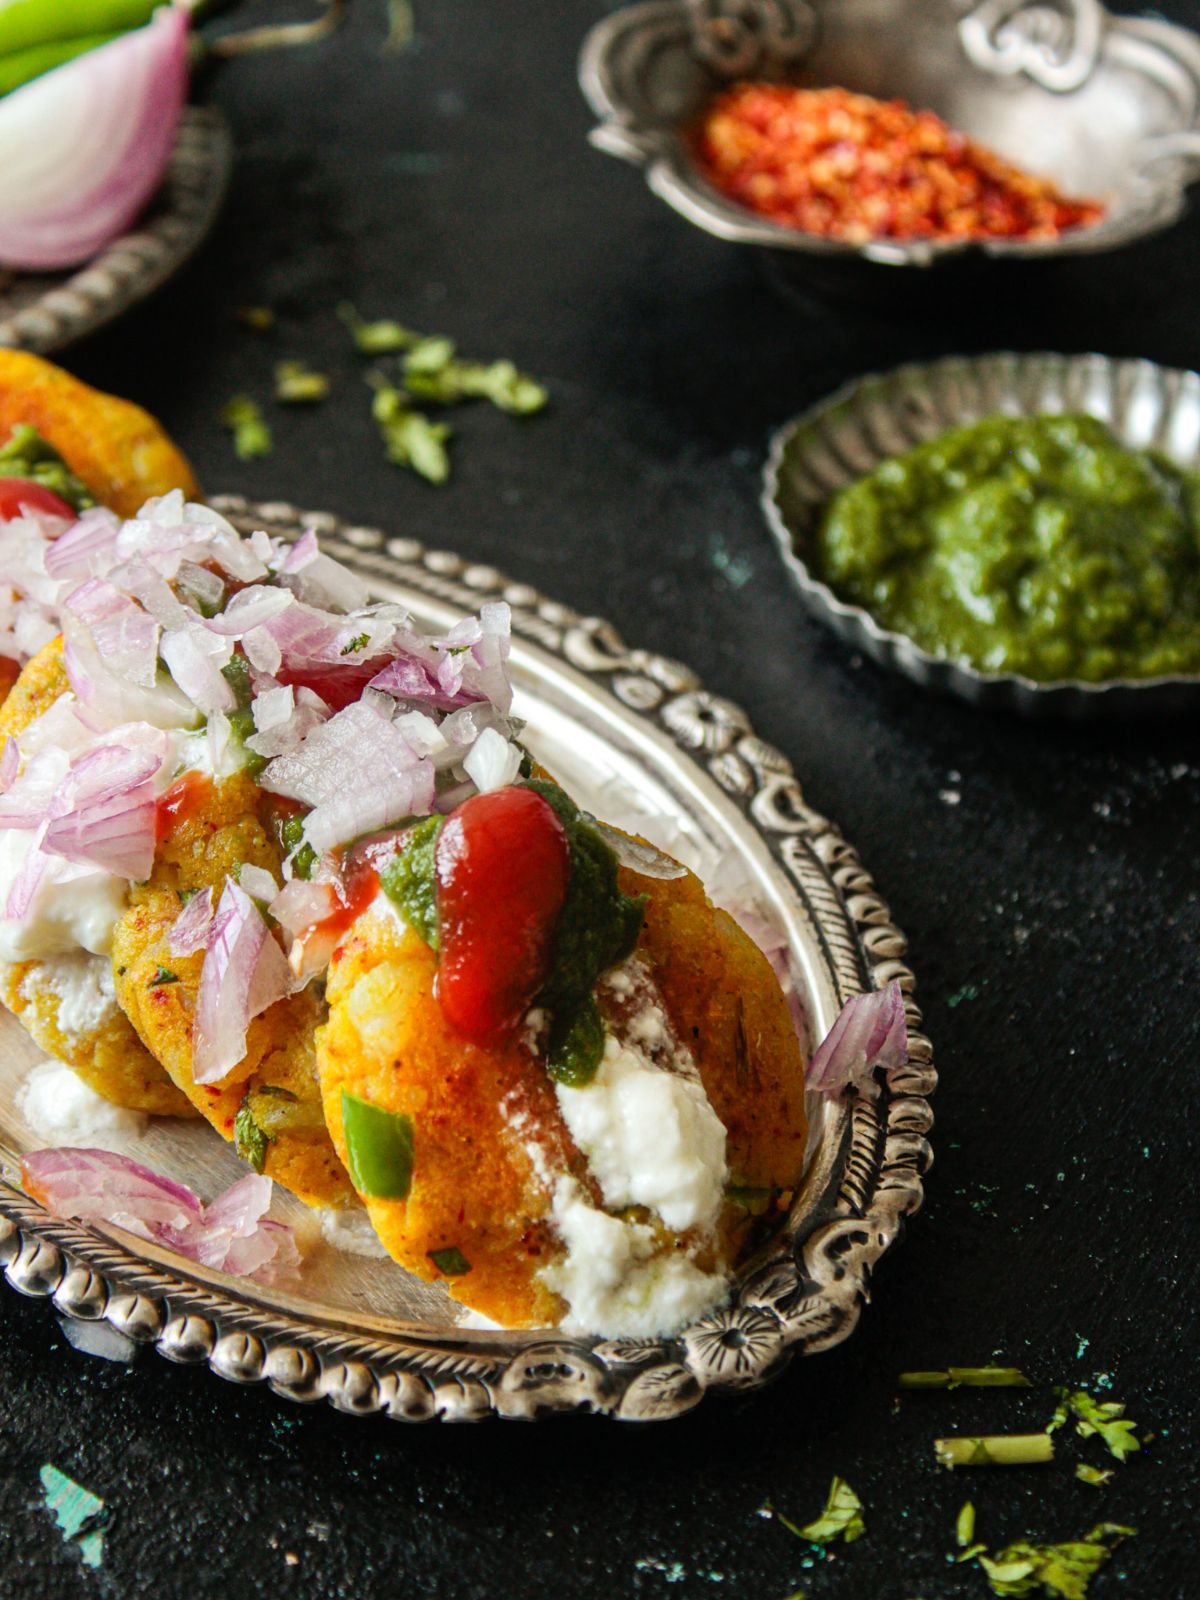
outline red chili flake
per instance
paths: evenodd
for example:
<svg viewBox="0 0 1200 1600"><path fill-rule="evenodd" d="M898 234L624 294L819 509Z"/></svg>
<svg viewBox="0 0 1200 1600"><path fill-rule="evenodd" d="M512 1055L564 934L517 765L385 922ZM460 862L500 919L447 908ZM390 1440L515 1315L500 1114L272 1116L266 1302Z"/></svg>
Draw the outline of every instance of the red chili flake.
<svg viewBox="0 0 1200 1600"><path fill-rule="evenodd" d="M886 102L838 88L804 89L786 85L748 82L733 86L714 100L694 134L694 152L705 177L726 196L777 222L813 234L859 243L879 238L911 239L1054 238L1065 230L1095 223L1105 212L1099 201L1064 197L1050 181L1031 176L955 130L930 111L914 111L901 100Z"/></svg>

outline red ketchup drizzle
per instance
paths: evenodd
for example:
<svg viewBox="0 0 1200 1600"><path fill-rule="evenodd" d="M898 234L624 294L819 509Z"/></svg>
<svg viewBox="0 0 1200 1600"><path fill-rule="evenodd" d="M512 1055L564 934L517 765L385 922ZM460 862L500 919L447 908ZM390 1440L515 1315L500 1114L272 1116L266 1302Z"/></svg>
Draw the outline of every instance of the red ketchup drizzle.
<svg viewBox="0 0 1200 1600"><path fill-rule="evenodd" d="M468 799L449 816L439 835L435 852L440 953L436 992L446 1020L464 1037L484 1047L499 1044L514 1033L549 974L553 936L566 897L571 862L565 829L551 806L533 790L510 787Z"/></svg>
<svg viewBox="0 0 1200 1600"><path fill-rule="evenodd" d="M362 913L366 911L378 893L379 883L378 871L367 855L351 855L343 862L340 877L334 888L340 902L334 911L314 926L335 945Z"/></svg>
<svg viewBox="0 0 1200 1600"><path fill-rule="evenodd" d="M211 779L199 772L192 771L186 773L166 790L157 801L156 826L156 837L159 845L172 834L178 826L190 819L203 806L211 789Z"/></svg>
<svg viewBox="0 0 1200 1600"><path fill-rule="evenodd" d="M33 481L20 478L0 478L0 524L20 518L26 509L36 514L57 516L73 521L77 520L77 514L71 505L52 491Z"/></svg>

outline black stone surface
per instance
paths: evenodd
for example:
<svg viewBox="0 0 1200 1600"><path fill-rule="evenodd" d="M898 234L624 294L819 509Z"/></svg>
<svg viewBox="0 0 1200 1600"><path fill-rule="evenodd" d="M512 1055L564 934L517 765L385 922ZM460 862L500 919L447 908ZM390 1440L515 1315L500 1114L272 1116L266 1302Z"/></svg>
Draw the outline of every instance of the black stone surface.
<svg viewBox="0 0 1200 1600"><path fill-rule="evenodd" d="M969 1495L984 1540L1072 1538L1103 1518L1139 1528L1095 1583L1094 1595L1166 1600L1197 1594L1196 1335L1197 964L1200 761L1195 725L1069 730L980 717L858 663L800 614L755 507L766 432L855 372L955 350L1006 347L1105 351L1200 367L1196 217L1137 255L1098 265L1070 292L917 311L785 306L765 284L758 260L695 232L652 199L634 173L588 150L573 64L597 0L418 0L419 42L406 56L381 56L383 5L361 0L349 28L322 48L225 66L206 89L234 123L240 158L223 224L195 264L156 300L66 358L71 370L154 409L191 454L206 485L336 511L494 562L581 609L612 617L629 640L683 657L793 757L811 799L856 841L907 932L942 1076L928 1204L881 1270L857 1335L835 1352L795 1365L772 1390L646 1431L599 1422L417 1429L296 1407L145 1355L129 1370L69 1349L46 1305L0 1294L0 1589L5 1595L459 1597L663 1596L665 1600L915 1600L986 1595L980 1572L947 1564L956 1512ZM524 426L482 409L460 415L453 482L440 493L385 464L368 417L368 394L332 310L339 299L456 336L465 352L511 355L552 385L553 409ZM1068 1436L1053 1467L950 1475L935 1467L930 1442L939 1433L1037 1429L1052 1408L1048 1384L1103 1375L1154 1441L1100 1492L1073 1479L1072 1461L1103 1453ZM314 412L273 412L275 455L239 465L213 417L234 391L267 395L274 360L295 355L332 373L335 396ZM88 1573L42 1511L36 1472L49 1460L104 1497L111 1511L104 1568ZM835 1471L863 1497L868 1536L822 1560L759 1509L767 1498L800 1522L816 1514ZM895 1396L898 1371L992 1360L1021 1363L1041 1386L1033 1391ZM280 327L264 339L230 321L236 304L274 305ZM1175 0L1162 11L1200 27L1197 0Z"/></svg>

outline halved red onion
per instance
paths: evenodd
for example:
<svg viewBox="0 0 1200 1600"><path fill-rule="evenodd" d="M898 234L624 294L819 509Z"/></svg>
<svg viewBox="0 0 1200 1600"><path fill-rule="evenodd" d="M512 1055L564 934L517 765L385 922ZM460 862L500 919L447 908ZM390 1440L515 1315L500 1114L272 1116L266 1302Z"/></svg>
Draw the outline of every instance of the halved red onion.
<svg viewBox="0 0 1200 1600"><path fill-rule="evenodd" d="M188 83L187 18L183 8L164 7L148 26L129 32L20 87L0 101L0 261L11 268L52 272L84 262L126 229L159 186L173 146Z"/></svg>
<svg viewBox="0 0 1200 1600"><path fill-rule="evenodd" d="M210 886L203 894L197 893L189 899L169 931L168 946L172 955L179 957L195 954L206 948L214 915L213 900L213 891Z"/></svg>
<svg viewBox="0 0 1200 1600"><path fill-rule="evenodd" d="M877 1097L879 1090L872 1071L877 1065L892 1070L907 1061L907 1026L902 993L898 980L893 980L882 989L852 997L843 1008L830 1031L813 1054L807 1073L807 1088L834 1098L851 1087L870 1099Z"/></svg>
<svg viewBox="0 0 1200 1600"><path fill-rule="evenodd" d="M290 992L290 972L285 958L253 900L231 879L227 879L210 932L198 991L193 1031L193 1081L201 1085L219 1082L244 1058L246 1047L246 1035L250 1020Z"/></svg>
<svg viewBox="0 0 1200 1600"><path fill-rule="evenodd" d="M118 1153L95 1149L62 1147L33 1152L22 1159L23 1183L32 1196L57 1215L88 1222L112 1225L211 1267L269 1284L293 1275L301 1259L291 1228L266 1216L274 1188L269 1178L249 1173L205 1207L192 1190Z"/></svg>

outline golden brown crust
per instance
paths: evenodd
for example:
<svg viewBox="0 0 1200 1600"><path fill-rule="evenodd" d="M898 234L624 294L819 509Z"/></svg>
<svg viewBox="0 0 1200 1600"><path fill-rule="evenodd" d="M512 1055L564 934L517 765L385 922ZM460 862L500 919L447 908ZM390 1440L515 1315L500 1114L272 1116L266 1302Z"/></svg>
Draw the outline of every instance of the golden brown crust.
<svg viewBox="0 0 1200 1600"><path fill-rule="evenodd" d="M262 797L251 779L243 774L203 787L197 800L160 844L150 880L131 888L129 906L115 926L113 944L114 979L118 1001L144 1044L195 1108L228 1140L233 1138L235 1117L247 1092L268 1087L285 1089L304 1105L319 1105L313 1036L325 1008L312 987L275 1004L249 1024L246 1056L226 1079L216 1085L196 1085L193 1076L192 1029L203 955L172 956L167 937L181 910L184 893L212 888L218 900L226 878L247 862L279 875L280 853L256 809ZM351 1203L354 1194L326 1132L320 1128L299 1133L282 1132L269 1144L264 1171L311 1205L336 1206ZM164 984L153 982L159 967L166 967L179 981Z"/></svg>
<svg viewBox="0 0 1200 1600"><path fill-rule="evenodd" d="M131 402L94 389L53 364L27 352L0 349L0 440L6 439L15 425L30 424L55 448L100 504L109 506L122 517L133 517L147 499L179 487L190 500L199 498L200 490L188 462L151 414Z"/></svg>

